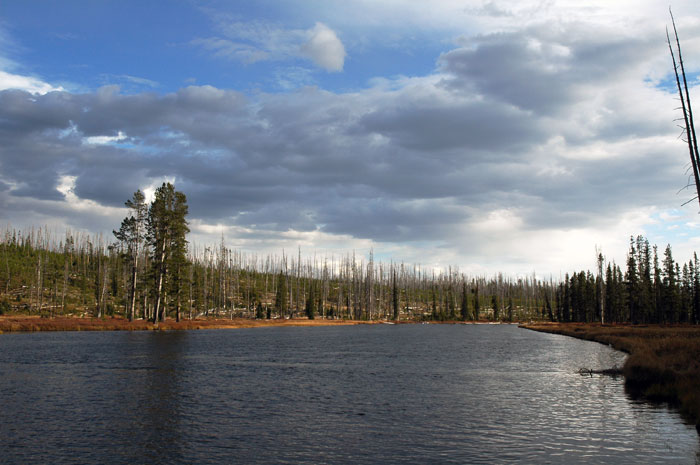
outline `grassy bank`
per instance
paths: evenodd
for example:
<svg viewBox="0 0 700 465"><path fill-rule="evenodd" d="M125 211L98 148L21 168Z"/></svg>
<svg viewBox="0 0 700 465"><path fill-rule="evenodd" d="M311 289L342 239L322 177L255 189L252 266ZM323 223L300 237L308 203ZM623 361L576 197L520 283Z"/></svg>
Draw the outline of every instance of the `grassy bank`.
<svg viewBox="0 0 700 465"><path fill-rule="evenodd" d="M178 330L239 328L285 326L320 326L366 324L370 322L350 320L330 320L318 319L310 320L305 318L295 319L202 319L174 321L176 320L168 320L159 323L157 327L151 322L143 320L137 320L130 322L123 318L74 318L66 317L44 318L28 316L0 316L0 332L66 331L108 331L123 330L127 331L144 330Z"/></svg>
<svg viewBox="0 0 700 465"><path fill-rule="evenodd" d="M679 409L684 416L695 424L700 432L700 326L640 326L587 324L571 323L567 324L547 323L522 325L527 329L558 334L604 343L629 354L623 369L626 385L632 394L638 394L649 400L668 402Z"/></svg>

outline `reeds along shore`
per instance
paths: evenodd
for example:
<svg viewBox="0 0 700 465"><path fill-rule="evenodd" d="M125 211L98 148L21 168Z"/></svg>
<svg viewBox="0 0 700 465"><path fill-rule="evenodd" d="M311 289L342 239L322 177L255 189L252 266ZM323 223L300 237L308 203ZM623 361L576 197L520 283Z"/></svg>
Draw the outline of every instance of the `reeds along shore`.
<svg viewBox="0 0 700 465"><path fill-rule="evenodd" d="M558 334L604 343L629 354L623 369L627 390L634 395L640 395L651 401L665 401L678 408L686 419L694 423L700 433L700 328L693 326L661 326L657 325L641 326L568 323L537 323L522 326L533 330Z"/></svg>

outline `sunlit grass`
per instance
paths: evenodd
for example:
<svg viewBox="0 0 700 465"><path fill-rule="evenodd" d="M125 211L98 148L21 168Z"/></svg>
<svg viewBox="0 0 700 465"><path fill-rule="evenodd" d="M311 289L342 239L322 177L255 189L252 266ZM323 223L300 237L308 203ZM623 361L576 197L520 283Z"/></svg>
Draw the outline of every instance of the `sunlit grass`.
<svg viewBox="0 0 700 465"><path fill-rule="evenodd" d="M167 320L156 325L149 321L143 320L136 320L131 322L123 318L75 318L65 317L45 318L26 316L2 316L0 320L0 332L66 331L108 331L123 330L127 331L142 330L180 330L240 328L278 326L314 326L364 324L371 322L348 320L326 320L322 319L310 320L304 318L294 319L283 319L257 320L240 318L234 319L197 319L191 320L185 319L178 322L174 320Z"/></svg>

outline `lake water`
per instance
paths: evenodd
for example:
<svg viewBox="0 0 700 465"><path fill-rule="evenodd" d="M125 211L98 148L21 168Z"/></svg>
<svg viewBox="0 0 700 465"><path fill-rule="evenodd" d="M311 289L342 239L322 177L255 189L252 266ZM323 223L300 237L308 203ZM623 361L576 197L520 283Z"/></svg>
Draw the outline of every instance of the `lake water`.
<svg viewBox="0 0 700 465"><path fill-rule="evenodd" d="M176 332L73 332L0 335L0 463L307 463L311 464L448 463L700 463L698 432L666 407L634 402L625 395L622 378L579 376L579 367L604 368L623 363L624 355L599 344L525 330L509 325L377 325L305 328L269 328Z"/></svg>

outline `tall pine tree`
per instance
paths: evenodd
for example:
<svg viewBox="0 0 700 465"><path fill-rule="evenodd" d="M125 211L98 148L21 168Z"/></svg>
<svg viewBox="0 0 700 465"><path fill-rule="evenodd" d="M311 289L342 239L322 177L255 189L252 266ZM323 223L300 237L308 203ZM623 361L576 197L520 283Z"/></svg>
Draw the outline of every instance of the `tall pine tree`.
<svg viewBox="0 0 700 465"><path fill-rule="evenodd" d="M186 237L189 229L185 218L188 212L186 197L183 193L176 191L171 183L164 183L156 190L154 199L149 209L147 220L147 237L152 253L151 265L153 279L154 311L153 320L155 324L164 319L166 306L169 293L175 294L177 301L178 318L180 309L179 302L185 274L187 244Z"/></svg>

